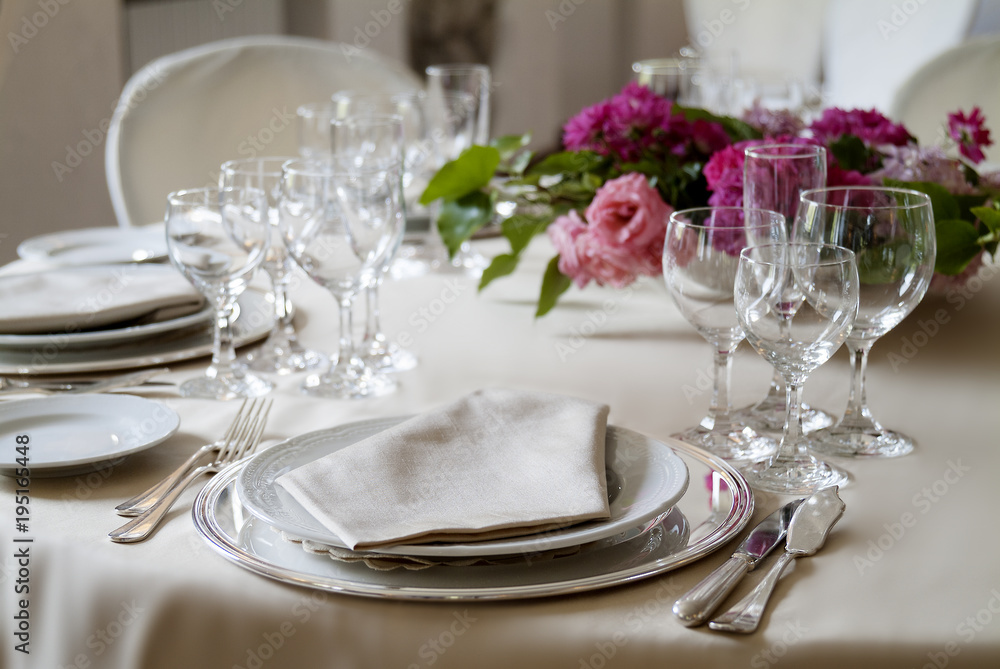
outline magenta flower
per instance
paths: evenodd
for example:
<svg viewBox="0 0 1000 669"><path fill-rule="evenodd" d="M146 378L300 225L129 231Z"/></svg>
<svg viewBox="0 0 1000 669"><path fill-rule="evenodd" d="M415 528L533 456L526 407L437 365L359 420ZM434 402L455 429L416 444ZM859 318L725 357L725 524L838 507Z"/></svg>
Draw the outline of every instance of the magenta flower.
<svg viewBox="0 0 1000 669"><path fill-rule="evenodd" d="M984 160L985 156L981 148L993 145L989 130L985 126L985 119L979 107L974 107L968 115L959 110L948 115L948 135L957 142L961 155L976 164Z"/></svg>
<svg viewBox="0 0 1000 669"><path fill-rule="evenodd" d="M759 131L763 136L797 135L805 129L805 124L799 116L793 111L786 109L771 110L763 106L758 100L742 114L742 120Z"/></svg>
<svg viewBox="0 0 1000 669"><path fill-rule="evenodd" d="M809 127L814 137L822 143L828 145L846 134L857 136L868 146L890 145L903 146L909 143L913 138L903 125L895 123L874 109L870 110L829 108L824 111L820 118L814 121Z"/></svg>

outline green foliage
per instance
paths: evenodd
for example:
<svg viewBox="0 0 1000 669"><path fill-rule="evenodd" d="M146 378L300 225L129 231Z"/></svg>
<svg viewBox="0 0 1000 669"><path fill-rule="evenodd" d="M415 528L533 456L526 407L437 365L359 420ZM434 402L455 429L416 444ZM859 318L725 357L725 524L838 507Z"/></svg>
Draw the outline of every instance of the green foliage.
<svg viewBox="0 0 1000 669"><path fill-rule="evenodd" d="M490 195L481 191L474 191L455 200L447 200L443 203L438 221L438 228L451 257L458 251L462 244L470 238L474 233L492 220L493 212L493 203Z"/></svg>
<svg viewBox="0 0 1000 669"><path fill-rule="evenodd" d="M536 317L544 316L554 307L558 299L571 286L571 280L560 272L558 268L559 255L551 259L544 273L540 296L536 313Z"/></svg>
<svg viewBox="0 0 1000 669"><path fill-rule="evenodd" d="M936 231L937 251L935 265L935 271L948 275L953 275L961 273L969 263L982 249L978 242L979 235L975 226L967 221L959 219L944 219L936 222Z"/></svg>
<svg viewBox="0 0 1000 669"><path fill-rule="evenodd" d="M472 146L462 152L458 158L445 164L432 178L420 199L420 204L427 205L438 199L455 200L487 186L493 177L501 159L499 151L492 147Z"/></svg>

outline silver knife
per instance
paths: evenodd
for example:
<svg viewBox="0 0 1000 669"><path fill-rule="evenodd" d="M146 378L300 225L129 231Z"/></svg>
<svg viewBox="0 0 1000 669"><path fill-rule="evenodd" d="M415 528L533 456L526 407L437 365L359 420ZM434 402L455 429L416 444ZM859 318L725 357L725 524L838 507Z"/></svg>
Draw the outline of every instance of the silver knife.
<svg viewBox="0 0 1000 669"><path fill-rule="evenodd" d="M154 377L170 370L166 368L156 368L101 378L86 378L46 379L42 378L34 379L6 379L4 385L0 390L0 394L13 394L37 392L45 394L71 394L94 393L112 389L137 386L147 382Z"/></svg>
<svg viewBox="0 0 1000 669"><path fill-rule="evenodd" d="M731 557L675 602L672 610L675 616L687 627L703 624L744 576L749 572L784 539L792 516L803 500L798 499L785 504L762 521L750 532Z"/></svg>

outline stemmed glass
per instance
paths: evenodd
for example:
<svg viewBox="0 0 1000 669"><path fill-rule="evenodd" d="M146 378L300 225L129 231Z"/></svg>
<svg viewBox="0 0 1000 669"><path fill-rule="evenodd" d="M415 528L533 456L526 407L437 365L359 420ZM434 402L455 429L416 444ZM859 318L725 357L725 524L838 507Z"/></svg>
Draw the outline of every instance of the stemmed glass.
<svg viewBox="0 0 1000 669"><path fill-rule="evenodd" d="M741 253L735 286L736 311L748 341L782 376L787 386L787 414L782 438L776 455L743 469L751 486L764 491L786 494L805 494L832 485L844 485L850 479L846 471L812 456L807 449L811 444L803 433L801 421L801 390L808 375L832 356L849 334L858 310L858 273L853 252L838 246L795 242L746 248Z"/></svg>
<svg viewBox="0 0 1000 669"><path fill-rule="evenodd" d="M404 192L401 212L405 221L405 189L404 130L403 117L396 115L375 114L369 109L362 108L354 115L336 119L331 123L331 139L334 158L345 169L367 169L384 165L400 165L400 185ZM404 235L405 225L398 229L387 247L387 252L365 277L365 292L367 311L365 333L359 350L364 362L378 372L394 372L412 369L417 365L416 355L390 342L382 331L379 302L379 289L397 254Z"/></svg>
<svg viewBox="0 0 1000 669"><path fill-rule="evenodd" d="M296 111L296 128L299 153L301 157L312 160L320 160L329 158L331 153L330 138L330 123L336 117L337 109L334 103L330 100L322 102L313 102L300 105Z"/></svg>
<svg viewBox="0 0 1000 669"><path fill-rule="evenodd" d="M168 195L165 223L168 254L172 263L212 304L216 311L216 324L211 363L203 377L186 381L179 389L181 396L226 399L264 395L271 390L272 384L250 372L236 361L232 333L232 319L236 300L248 285L259 265L263 262L269 243L270 227L267 216L267 201L264 192L251 188L202 188L172 192Z"/></svg>
<svg viewBox="0 0 1000 669"><path fill-rule="evenodd" d="M351 314L353 300L365 281L391 253L393 244L397 244L404 224L402 205L400 163L347 168L335 162L293 160L285 164L279 211L281 232L290 255L312 279L329 290L338 303L340 316L339 351L335 362L326 373L309 375L301 386L304 393L339 398L358 398L384 394L395 389L395 381L383 374L374 374L359 357L353 343Z"/></svg>
<svg viewBox="0 0 1000 669"><path fill-rule="evenodd" d="M744 338L734 307L734 286L740 251L746 247L766 243L780 243L786 240L785 218L776 212L736 207L683 209L672 213L668 223L663 255L663 273L670 294L684 316L714 348L714 389L708 413L699 425L672 436L701 447L728 460L737 461L758 460L776 450L776 441L759 435L751 428L734 422L729 394L733 352Z"/></svg>
<svg viewBox="0 0 1000 669"><path fill-rule="evenodd" d="M800 193L806 190L824 187L826 183L827 156L824 147L795 144L766 144L745 149L743 206L776 211L785 216L789 234L797 211ZM767 395L757 404L737 410L740 420L760 431L777 433L783 429L786 412L786 391L781 373L774 372ZM834 424L833 416L803 404L803 426L807 432Z"/></svg>
<svg viewBox="0 0 1000 669"><path fill-rule="evenodd" d="M846 344L853 360L851 390L846 411L835 426L816 432L818 452L845 456L894 457L910 453L914 447L912 439L903 434L885 429L873 418L866 399L865 378L868 355L873 343L904 319L922 299L932 278L936 251L936 238L930 197L922 193L903 189L879 187L838 187L803 192L794 232L795 239L837 244L852 249L856 254L861 284L859 315Z"/></svg>
<svg viewBox="0 0 1000 669"><path fill-rule="evenodd" d="M264 192L267 199L267 208L268 219L272 227L272 238L262 266L272 281L275 312L275 324L267 339L258 349L246 354L247 366L256 371L287 374L316 366L324 360L318 353L306 349L298 343L294 326L292 305L288 295L288 285L292 275L293 265L282 242L277 228L278 222L277 202L280 195L282 165L291 158L285 157L259 157L226 161L221 167L220 188L255 188Z"/></svg>

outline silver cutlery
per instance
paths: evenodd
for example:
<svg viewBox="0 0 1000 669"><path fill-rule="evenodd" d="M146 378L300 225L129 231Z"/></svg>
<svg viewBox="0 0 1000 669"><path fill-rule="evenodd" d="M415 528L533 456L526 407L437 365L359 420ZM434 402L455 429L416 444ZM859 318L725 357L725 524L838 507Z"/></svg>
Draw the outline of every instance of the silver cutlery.
<svg viewBox="0 0 1000 669"><path fill-rule="evenodd" d="M109 534L112 541L120 543L131 543L143 541L153 533L174 503L187 488L205 473L215 474L228 465L241 459L253 451L260 441L273 401L269 400L256 415L254 420L246 422L238 432L222 446L217 456L211 463L199 466L191 470L171 489L159 500L145 512Z"/></svg>
<svg viewBox="0 0 1000 669"><path fill-rule="evenodd" d="M799 499L788 503L775 511L762 521L751 531L729 559L713 571L673 605L673 613L686 627L703 624L742 579L749 572L784 539L791 518L803 500Z"/></svg>
<svg viewBox="0 0 1000 669"><path fill-rule="evenodd" d="M264 405L262 400L256 400L251 400L248 409L248 401L244 400L232 422L221 439L204 445L197 450L181 465L173 472L164 479L143 492L118 505L115 510L120 516L133 517L142 514L151 507L168 492L193 468L207 455L218 451L244 429L245 425L253 422Z"/></svg>
<svg viewBox="0 0 1000 669"><path fill-rule="evenodd" d="M793 516L788 528L785 550L758 586L747 596L718 618L708 623L713 630L741 633L751 633L757 629L769 598L780 576L789 563L797 557L812 555L822 547L829 532L843 514L845 505L839 496L837 485L819 491L805 500Z"/></svg>
<svg viewBox="0 0 1000 669"><path fill-rule="evenodd" d="M0 377L0 396L27 393L50 394L74 394L102 392L113 389L137 387L144 385L172 386L172 383L151 381L154 377L170 371L166 368L155 368L106 377L101 377L25 378Z"/></svg>

